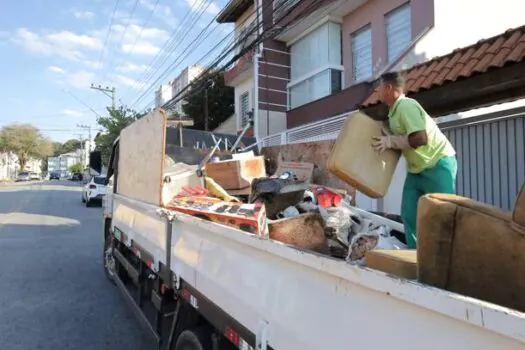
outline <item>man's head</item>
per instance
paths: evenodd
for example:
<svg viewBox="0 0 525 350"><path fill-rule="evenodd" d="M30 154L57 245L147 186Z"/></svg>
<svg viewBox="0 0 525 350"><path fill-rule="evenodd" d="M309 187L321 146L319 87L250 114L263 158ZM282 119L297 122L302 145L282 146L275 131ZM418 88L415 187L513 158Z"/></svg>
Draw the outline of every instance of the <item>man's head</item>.
<svg viewBox="0 0 525 350"><path fill-rule="evenodd" d="M405 81L401 74L397 72L389 72L382 75L378 86L376 90L378 92L380 101L387 105L391 106L404 91L404 85Z"/></svg>

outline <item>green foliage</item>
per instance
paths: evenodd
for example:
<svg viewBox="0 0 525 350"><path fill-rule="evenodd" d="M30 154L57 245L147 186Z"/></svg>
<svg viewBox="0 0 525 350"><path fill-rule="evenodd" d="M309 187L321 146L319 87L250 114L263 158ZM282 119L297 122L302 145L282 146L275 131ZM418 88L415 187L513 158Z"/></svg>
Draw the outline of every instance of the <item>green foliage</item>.
<svg viewBox="0 0 525 350"><path fill-rule="evenodd" d="M80 163L76 163L72 165L71 165L68 170L72 173L82 173L84 170L84 168L82 164Z"/></svg>
<svg viewBox="0 0 525 350"><path fill-rule="evenodd" d="M131 109L124 106L121 106L117 108L108 107L107 110L109 114L107 117L98 118L97 122L104 130L96 135L95 140L96 149L101 152L102 162L104 165L108 165L114 141L120 135L120 131L136 120L146 115L146 113L139 113Z"/></svg>
<svg viewBox="0 0 525 350"><path fill-rule="evenodd" d="M53 142L53 156L58 156L66 153L73 152L83 147L79 139L71 139L62 144L57 142Z"/></svg>
<svg viewBox="0 0 525 350"><path fill-rule="evenodd" d="M218 127L234 113L234 89L225 85L223 72L219 71L215 71L204 75L195 80L191 85L188 98L183 102L183 110L186 116L194 121L193 129L204 130L205 122L204 123L205 113L205 92L207 89L208 95L208 130L210 131ZM208 82L214 82L210 85Z"/></svg>
<svg viewBox="0 0 525 350"><path fill-rule="evenodd" d="M53 145L51 141L42 135L38 129L30 124L21 124L15 123L3 127L0 131L0 151L12 152L17 155L19 161L20 169L24 169L27 163L31 158L38 159L44 159L53 154Z"/></svg>

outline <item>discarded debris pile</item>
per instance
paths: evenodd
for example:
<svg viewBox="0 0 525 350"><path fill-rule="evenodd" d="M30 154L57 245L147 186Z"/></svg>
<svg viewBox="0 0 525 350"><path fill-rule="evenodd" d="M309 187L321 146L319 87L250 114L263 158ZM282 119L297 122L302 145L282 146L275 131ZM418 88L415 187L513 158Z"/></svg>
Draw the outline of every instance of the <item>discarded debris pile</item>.
<svg viewBox="0 0 525 350"><path fill-rule="evenodd" d="M385 224L391 221L384 218L379 225L372 214L350 205L352 197L343 191L311 183L313 164L289 162L283 162L278 166L275 174L267 175L264 158L249 152L238 154L214 156L210 153L202 162L200 166L190 166L182 163L170 164L169 173L172 177L171 181L181 185L176 187L177 193L169 192L171 200L166 205L167 209L178 211L209 221L237 228L246 232L304 249L346 260L350 263L363 264L366 252L375 249L402 249L406 246L394 237L390 236L390 227ZM165 179L165 183L169 183L170 179Z"/></svg>

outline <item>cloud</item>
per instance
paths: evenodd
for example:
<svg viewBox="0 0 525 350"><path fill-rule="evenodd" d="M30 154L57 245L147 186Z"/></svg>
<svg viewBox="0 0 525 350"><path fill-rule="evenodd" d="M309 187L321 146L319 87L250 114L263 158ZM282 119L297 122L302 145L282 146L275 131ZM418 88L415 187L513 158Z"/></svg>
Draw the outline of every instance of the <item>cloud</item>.
<svg viewBox="0 0 525 350"><path fill-rule="evenodd" d="M58 74L64 74L66 72L63 68L56 66L50 66L46 69L50 72Z"/></svg>
<svg viewBox="0 0 525 350"><path fill-rule="evenodd" d="M72 14L78 19L90 19L94 17L94 13L90 11L76 11Z"/></svg>
<svg viewBox="0 0 525 350"><path fill-rule="evenodd" d="M201 11L204 0L186 0L187 3L190 8L194 11ZM220 12L220 8L219 7L215 2L212 2L207 6L205 11L209 14L214 15L218 14Z"/></svg>
<svg viewBox="0 0 525 350"><path fill-rule="evenodd" d="M123 25L117 24L112 27L111 41L121 45L121 48L126 54L130 49L132 54L143 55L156 55L160 50L160 45L170 38L168 32L160 28L150 27L146 28L135 24L130 24L127 28Z"/></svg>
<svg viewBox="0 0 525 350"><path fill-rule="evenodd" d="M93 51L101 49L102 45L101 41L96 37L84 34L77 34L73 32L64 30L55 32L39 33L34 32L26 28L19 28L16 32L12 41L31 53L46 56L56 55L69 60L78 61L84 59L85 55L82 51L89 50Z"/></svg>
<svg viewBox="0 0 525 350"><path fill-rule="evenodd" d="M139 0L139 3L145 8L150 11L153 11L153 15L165 23L168 27L173 28L177 27L178 21L171 7L167 5L163 5L155 2L151 0Z"/></svg>
<svg viewBox="0 0 525 350"><path fill-rule="evenodd" d="M95 79L95 73L85 70L79 70L77 71L66 71L57 78L56 83L70 87L82 89L87 89L90 85Z"/></svg>
<svg viewBox="0 0 525 350"><path fill-rule="evenodd" d="M148 66L144 64L138 65L133 63L127 62L127 63L120 65L116 67L116 71L119 72L124 73L141 72L145 71L148 67Z"/></svg>
<svg viewBox="0 0 525 350"><path fill-rule="evenodd" d="M60 112L64 115L65 115L73 117L79 117L84 115L84 113L76 110L66 109L64 109Z"/></svg>
<svg viewBox="0 0 525 350"><path fill-rule="evenodd" d="M136 89L140 88L143 84L142 84L135 80L131 78L127 77L123 75L115 75L114 77L116 81L125 86L130 87Z"/></svg>

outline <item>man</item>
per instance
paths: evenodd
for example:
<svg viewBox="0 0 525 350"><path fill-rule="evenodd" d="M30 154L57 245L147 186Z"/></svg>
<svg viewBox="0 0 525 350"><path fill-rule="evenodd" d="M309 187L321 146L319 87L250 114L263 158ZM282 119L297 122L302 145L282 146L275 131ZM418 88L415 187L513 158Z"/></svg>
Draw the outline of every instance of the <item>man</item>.
<svg viewBox="0 0 525 350"><path fill-rule="evenodd" d="M388 129L382 132L386 135L375 137L372 145L376 151L381 152L387 149L395 149L400 150L406 159L408 172L405 180L402 197L401 214L404 225L408 248L416 250L416 228L418 199L423 195L430 193L455 193L455 183L457 168L456 153L452 145L433 120L425 111L419 103L413 99L405 97L403 93L404 81L398 72L386 73L381 77L377 92L381 101L389 107L388 120Z"/></svg>

